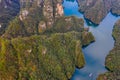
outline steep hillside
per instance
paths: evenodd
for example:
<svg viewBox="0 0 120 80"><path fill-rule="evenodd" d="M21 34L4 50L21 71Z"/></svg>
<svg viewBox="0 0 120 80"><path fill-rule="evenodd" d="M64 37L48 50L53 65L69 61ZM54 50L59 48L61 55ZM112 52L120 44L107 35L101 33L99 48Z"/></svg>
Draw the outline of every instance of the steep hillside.
<svg viewBox="0 0 120 80"><path fill-rule="evenodd" d="M120 1L120 0L78 0L78 2L80 6L80 11L84 13L85 18L86 18L96 24L99 24L108 13L108 12L112 11L111 12L116 15L120 15L120 3L119 5Z"/></svg>
<svg viewBox="0 0 120 80"><path fill-rule="evenodd" d="M22 38L16 38L11 40L1 39L0 40L0 79L5 80L9 79L14 80L14 79L21 80L58 80L66 80L70 79L75 70L75 66L79 67L83 67L85 63L84 61L84 57L81 48L82 45L80 40L81 38L81 33L77 32L69 32L67 33L59 33L53 34L49 37L45 35L34 36Z"/></svg>
<svg viewBox="0 0 120 80"><path fill-rule="evenodd" d="M120 0L112 0L112 10L111 8L112 13L116 15L120 15Z"/></svg>
<svg viewBox="0 0 120 80"><path fill-rule="evenodd" d="M10 20L14 18L19 12L20 8L19 0L0 0L0 35L3 34Z"/></svg>
<svg viewBox="0 0 120 80"><path fill-rule="evenodd" d="M70 79L72 75L74 72L76 66L80 68L84 66L85 63L83 54L81 48L83 45L87 45L92 41L94 41L94 38L92 34L85 29L84 28L84 23L83 19L78 19L75 17L65 17L63 13L62 1L60 0L43 0L45 1L39 0L20 0L20 11L18 15L13 19L9 20L9 24L2 35L0 39L0 80L66 80ZM4 1L8 1L10 0L6 0Z"/></svg>

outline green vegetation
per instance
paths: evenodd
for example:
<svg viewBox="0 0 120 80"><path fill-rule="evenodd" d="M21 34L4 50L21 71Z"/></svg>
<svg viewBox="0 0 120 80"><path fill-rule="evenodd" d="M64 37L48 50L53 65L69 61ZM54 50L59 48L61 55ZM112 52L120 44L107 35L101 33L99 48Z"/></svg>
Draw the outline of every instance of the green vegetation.
<svg viewBox="0 0 120 80"><path fill-rule="evenodd" d="M20 20L17 18L10 23L9 27L3 37L6 37L12 40L2 39L1 37L1 45L0 49L1 51L0 55L4 55L2 56L4 57L1 56L1 62L0 60L1 69L1 73L0 78L3 79L31 79L31 80L35 79L48 80L48 79L53 80L59 79L60 80L65 80L70 79L70 78L74 72L75 68L75 66L80 68L84 66L85 63L83 54L81 48L84 44L87 44L95 39L93 37L91 34L91 33L84 31L83 26L82 28L83 22L79 23L72 24L71 28L67 30L66 27L63 27L62 22L61 25L60 23L61 21L54 23L59 25L57 25L47 31L40 35L36 35L32 36L24 37L24 35L27 36L26 33L26 31ZM71 20L69 23L68 23L64 22L65 26L68 26L70 22L74 20L75 23L75 18L77 22L77 18L71 17L67 17L72 19ZM66 18L60 18L64 21ZM50 32L53 28L54 30L54 32ZM66 31L62 31L61 26L62 28ZM7 56L11 55L10 56L10 60ZM13 71L11 72L8 71L9 69ZM4 74L8 75L7 76L6 78ZM4 51L7 51L9 54L8 54ZM58 27L59 27L59 29L55 28ZM48 33L49 31L49 36L48 37ZM9 63L9 68L8 65L8 61ZM73 25L73 29L72 31L72 27ZM6 59L5 61L5 57ZM3 68L4 66L4 70Z"/></svg>
<svg viewBox="0 0 120 80"><path fill-rule="evenodd" d="M116 15L120 15L120 4L119 6L120 0L77 0L79 5L81 6L79 8L80 12L84 12L83 13L85 17L85 18L94 23L97 25L98 24L106 17L109 12L111 12Z"/></svg>
<svg viewBox="0 0 120 80"><path fill-rule="evenodd" d="M6 30L3 36L6 38L11 38L22 37L29 36L37 34L39 34L38 29L39 20L40 22L42 20L41 13L42 12L38 10L41 8L34 8L30 10L30 14L27 16L25 20L21 21L18 16L14 19L11 21L10 22L7 29Z"/></svg>
<svg viewBox="0 0 120 80"><path fill-rule="evenodd" d="M83 47L86 46L88 46L90 43L95 41L95 39L90 31L89 33L85 31L83 31L82 34L82 41L81 39Z"/></svg>
<svg viewBox="0 0 120 80"><path fill-rule="evenodd" d="M57 0L51 0L51 2L46 0L43 6L45 3L45 7L39 5L35 5L37 1L29 2L28 0L25 2L21 3L21 10L19 16L17 16L12 20L10 22L7 29L6 29L4 34L1 36L0 41L0 80L66 80L70 79L76 67L80 68L84 66L85 62L84 60L84 56L81 49L83 45L87 45L91 42L94 41L94 38L90 32L84 30L84 22L82 19L78 19L75 17L66 17L57 15L57 16L54 14L58 14L57 10L55 5L61 1ZM22 14L22 10L25 14L26 10L29 14L23 15ZM46 16L44 13L44 8L46 12ZM51 13L48 12L50 11Z"/></svg>
<svg viewBox="0 0 120 80"><path fill-rule="evenodd" d="M14 38L18 36L18 37L21 36L26 36L27 34L27 30L26 32L25 28L23 24L19 19L19 18L16 17L13 21L11 21L4 35L4 37L10 38Z"/></svg>
<svg viewBox="0 0 120 80"><path fill-rule="evenodd" d="M56 33L56 32L60 33L64 33L70 31L77 31L82 32L83 31L83 27L84 23L83 25L84 21L81 19L77 19L77 18L73 16L71 17L61 17L57 20L55 22L52 28L47 30L46 32L46 34L48 30L48 32L51 31L52 33Z"/></svg>
<svg viewBox="0 0 120 80"><path fill-rule="evenodd" d="M81 33L80 32L76 32L72 31L74 32L62 33L57 33L53 34L49 37L48 37L44 35L27 37L23 38L16 38L11 40L1 39L0 44L1 45L0 50L0 72L0 79L16 79L23 80L21 79L39 80L37 79L44 80L57 80L55 79L61 80L65 80L70 79L75 69L75 66L78 66L79 68L84 66L85 63L81 47L82 46L80 41L81 37Z"/></svg>

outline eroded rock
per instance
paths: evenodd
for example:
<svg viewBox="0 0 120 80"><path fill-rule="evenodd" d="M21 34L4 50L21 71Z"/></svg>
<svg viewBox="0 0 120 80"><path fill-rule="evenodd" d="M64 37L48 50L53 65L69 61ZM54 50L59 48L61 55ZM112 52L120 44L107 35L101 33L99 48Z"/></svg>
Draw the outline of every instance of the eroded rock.
<svg viewBox="0 0 120 80"><path fill-rule="evenodd" d="M26 19L27 15L29 14L28 10L23 10L23 12L22 10L19 16L19 17L21 21L25 19Z"/></svg>
<svg viewBox="0 0 120 80"><path fill-rule="evenodd" d="M40 33L45 31L47 27L45 22L43 21L42 20L39 24L38 28Z"/></svg>

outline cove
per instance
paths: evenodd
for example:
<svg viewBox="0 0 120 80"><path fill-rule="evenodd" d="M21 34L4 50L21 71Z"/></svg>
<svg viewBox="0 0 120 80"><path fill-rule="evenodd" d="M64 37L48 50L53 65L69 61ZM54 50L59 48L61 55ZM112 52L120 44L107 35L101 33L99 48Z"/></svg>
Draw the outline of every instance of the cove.
<svg viewBox="0 0 120 80"><path fill-rule="evenodd" d="M64 10L65 17L66 16L76 16L76 17L84 19L84 26L90 26L90 30L89 31L93 34L95 38L95 42L90 44L90 45L82 49L83 51L86 63L84 67L81 69L77 69L77 67L71 79L72 80L96 80L96 78L97 78L99 74L101 74L108 71L107 70L105 67L105 59L107 55L108 55L110 50L114 47L114 40L112 36L112 33L113 27L115 23L119 18L120 20L120 17L113 16L111 13L107 13L109 14L103 19L99 25L95 27L95 26L91 24L92 25L87 24L88 22L90 23L92 22L86 21L86 20L83 15L83 14L78 11L79 6L78 5L77 1L74 1L64 0L63 4Z"/></svg>

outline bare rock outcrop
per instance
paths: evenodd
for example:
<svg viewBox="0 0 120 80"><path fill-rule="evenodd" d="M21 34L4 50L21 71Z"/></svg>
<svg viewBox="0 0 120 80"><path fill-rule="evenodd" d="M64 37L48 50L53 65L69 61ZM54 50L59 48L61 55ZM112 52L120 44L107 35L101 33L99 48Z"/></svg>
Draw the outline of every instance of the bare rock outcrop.
<svg viewBox="0 0 120 80"><path fill-rule="evenodd" d="M47 26L52 27L54 23L57 19L58 18L62 16L63 16L63 11L62 2L59 2L62 0L55 1L57 0L50 0L52 1L44 0L43 14L46 18L47 20Z"/></svg>

